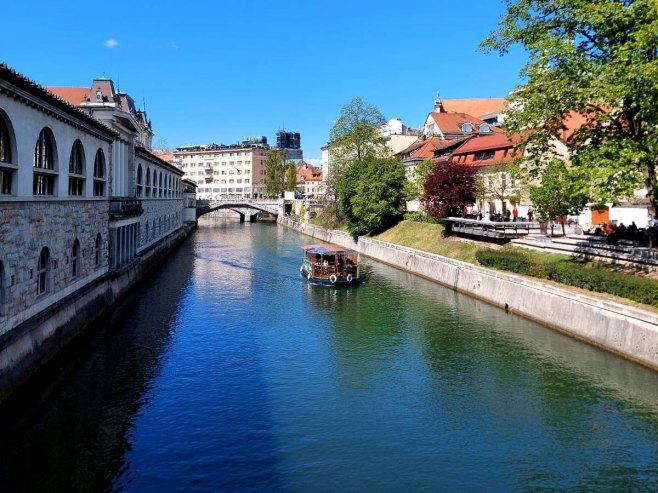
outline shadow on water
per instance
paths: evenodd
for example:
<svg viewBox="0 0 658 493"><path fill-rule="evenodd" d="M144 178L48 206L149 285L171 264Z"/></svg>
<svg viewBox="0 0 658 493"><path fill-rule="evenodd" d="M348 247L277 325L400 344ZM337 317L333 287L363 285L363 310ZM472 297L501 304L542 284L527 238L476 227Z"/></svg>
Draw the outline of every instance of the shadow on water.
<svg viewBox="0 0 658 493"><path fill-rule="evenodd" d="M0 491L106 491L111 489L114 481L126 468L124 457L131 446L128 435L134 421L147 401L152 380L157 374L171 337L171 330L178 316L179 299L188 282L191 265L190 245L182 245L175 254L176 262L162 265L161 270L142 284L110 312L106 314L55 358L0 408L2 431L0 438Z"/></svg>

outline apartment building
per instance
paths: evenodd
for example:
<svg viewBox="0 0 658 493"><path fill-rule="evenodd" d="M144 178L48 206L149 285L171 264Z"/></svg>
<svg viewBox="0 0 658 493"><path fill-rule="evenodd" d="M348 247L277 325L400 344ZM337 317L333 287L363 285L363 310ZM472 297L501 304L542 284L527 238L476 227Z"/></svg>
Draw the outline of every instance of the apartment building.
<svg viewBox="0 0 658 493"><path fill-rule="evenodd" d="M246 141L241 144L227 145L208 144L178 147L173 154L175 163L184 173L184 178L197 184L197 199L240 199L262 198L263 194L265 176L264 171L269 147L268 143L251 143Z"/></svg>

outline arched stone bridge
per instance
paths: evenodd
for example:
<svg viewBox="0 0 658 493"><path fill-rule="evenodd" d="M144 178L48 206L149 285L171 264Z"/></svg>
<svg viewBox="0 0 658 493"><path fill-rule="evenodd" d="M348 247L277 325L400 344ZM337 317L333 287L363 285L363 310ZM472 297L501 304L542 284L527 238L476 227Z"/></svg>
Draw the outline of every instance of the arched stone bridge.
<svg viewBox="0 0 658 493"><path fill-rule="evenodd" d="M279 215L283 206L282 201L274 200L235 199L231 200L204 200L196 199L197 218L210 212L222 209L227 209L237 212L240 216L240 222L245 221L245 217L249 217L249 222L254 222L259 213L265 213L277 216Z"/></svg>

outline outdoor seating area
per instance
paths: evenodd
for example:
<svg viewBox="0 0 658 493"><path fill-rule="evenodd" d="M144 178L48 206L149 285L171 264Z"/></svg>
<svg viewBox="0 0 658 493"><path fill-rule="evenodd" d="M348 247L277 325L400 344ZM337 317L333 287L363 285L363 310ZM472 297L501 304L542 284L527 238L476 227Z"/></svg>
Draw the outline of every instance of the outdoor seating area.
<svg viewBox="0 0 658 493"><path fill-rule="evenodd" d="M504 221L487 221L467 218L449 217L445 220L450 222L453 233L503 240L517 238L531 234L540 232L540 223L532 221L514 221L510 222Z"/></svg>

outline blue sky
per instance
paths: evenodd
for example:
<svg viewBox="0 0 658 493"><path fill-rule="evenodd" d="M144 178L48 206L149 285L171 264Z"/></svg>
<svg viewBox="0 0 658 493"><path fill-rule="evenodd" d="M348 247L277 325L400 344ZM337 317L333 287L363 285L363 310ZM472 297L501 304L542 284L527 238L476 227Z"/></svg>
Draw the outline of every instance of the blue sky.
<svg viewBox="0 0 658 493"><path fill-rule="evenodd" d="M0 60L43 85L90 86L93 77L110 77L141 106L143 98L156 134L154 143L164 139L171 147L197 143L233 143L247 135L266 135L272 144L278 128L300 132L305 157L317 159L341 107L357 96L379 107L386 118L401 118L410 127L422 124L438 89L445 98L504 97L519 81L518 72L525 58L520 50L502 58L476 52L477 45L495 27L504 9L500 0L477 0L469 2L405 1L286 1L217 2L189 1L40 2L27 0L3 2L3 27L0 31Z"/></svg>

